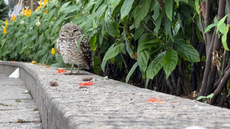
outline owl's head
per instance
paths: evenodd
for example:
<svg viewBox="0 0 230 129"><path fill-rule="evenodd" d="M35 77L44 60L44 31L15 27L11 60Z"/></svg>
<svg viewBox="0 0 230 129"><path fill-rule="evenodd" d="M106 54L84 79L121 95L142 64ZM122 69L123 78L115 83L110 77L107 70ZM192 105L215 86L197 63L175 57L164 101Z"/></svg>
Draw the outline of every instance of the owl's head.
<svg viewBox="0 0 230 129"><path fill-rule="evenodd" d="M82 33L80 27L79 28L76 24L72 23L68 23L64 25L61 29L59 33L59 37L62 38L69 38L78 37L82 35Z"/></svg>

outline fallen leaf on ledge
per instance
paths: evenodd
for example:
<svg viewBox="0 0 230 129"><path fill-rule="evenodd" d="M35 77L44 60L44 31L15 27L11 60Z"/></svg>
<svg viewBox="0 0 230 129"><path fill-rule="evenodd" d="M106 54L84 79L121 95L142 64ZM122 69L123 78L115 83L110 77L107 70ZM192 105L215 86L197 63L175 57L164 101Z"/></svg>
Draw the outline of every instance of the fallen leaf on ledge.
<svg viewBox="0 0 230 129"><path fill-rule="evenodd" d="M162 99L158 100L158 99L154 97L151 99L147 100L147 102L153 102L162 103L163 102Z"/></svg>
<svg viewBox="0 0 230 129"><path fill-rule="evenodd" d="M79 86L89 86L93 85L93 82L87 82L83 83L79 83Z"/></svg>

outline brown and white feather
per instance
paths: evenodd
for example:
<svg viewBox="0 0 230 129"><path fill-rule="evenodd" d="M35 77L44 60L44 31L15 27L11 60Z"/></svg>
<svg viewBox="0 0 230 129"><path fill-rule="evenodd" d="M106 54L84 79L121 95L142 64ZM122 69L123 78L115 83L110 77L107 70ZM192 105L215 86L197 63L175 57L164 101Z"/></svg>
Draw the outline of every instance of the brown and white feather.
<svg viewBox="0 0 230 129"><path fill-rule="evenodd" d="M92 64L92 58L91 51L90 47L88 43L88 39L85 37L83 37L80 43L80 45L77 45L77 43L79 39L82 35L81 29L76 25L72 23L68 23L64 25L60 31L59 36L59 37L57 40L56 46L57 48L57 52L63 57L63 61L66 63L79 65L82 67L89 69L89 68ZM78 46L80 46L79 52L78 50Z"/></svg>

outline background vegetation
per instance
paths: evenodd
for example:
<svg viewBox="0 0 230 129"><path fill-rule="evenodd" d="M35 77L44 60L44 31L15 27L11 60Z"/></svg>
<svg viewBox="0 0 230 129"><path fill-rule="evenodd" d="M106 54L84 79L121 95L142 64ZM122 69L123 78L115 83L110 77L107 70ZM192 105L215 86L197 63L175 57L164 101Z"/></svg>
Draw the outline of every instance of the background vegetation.
<svg viewBox="0 0 230 129"><path fill-rule="evenodd" d="M5 0L0 0L0 20L6 20L8 17L9 10L9 6L6 5L4 1Z"/></svg>
<svg viewBox="0 0 230 129"><path fill-rule="evenodd" d="M176 95L190 97L193 91L199 91L198 96L207 96L213 93L210 103L216 105L229 107L229 77L230 73L229 69L230 65L229 59L228 38L229 23L230 21L227 14L230 13L230 3L225 0L206 0L204 1L198 0L161 0L71 0L67 1L63 0L55 1L53 1L42 6L30 15L22 14L18 16L16 21L11 20L6 28L7 34L0 30L0 60L6 60L29 61L35 60L40 63L45 63L54 66L64 66L62 59L56 55L51 54L51 49L55 47L56 40L61 26L68 22L72 22L78 25L83 29L84 35L89 38L90 46L93 52L93 60L94 72L101 75L106 75L111 78L137 85L138 86ZM5 26L5 22L0 22L0 26Z"/></svg>

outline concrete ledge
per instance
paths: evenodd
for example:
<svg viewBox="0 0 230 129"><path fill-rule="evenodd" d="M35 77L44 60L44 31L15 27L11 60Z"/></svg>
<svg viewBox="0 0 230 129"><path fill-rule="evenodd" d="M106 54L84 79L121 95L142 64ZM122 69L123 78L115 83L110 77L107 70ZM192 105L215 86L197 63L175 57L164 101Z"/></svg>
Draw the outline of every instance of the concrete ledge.
<svg viewBox="0 0 230 129"><path fill-rule="evenodd" d="M153 91L136 87L120 82L112 80L104 80L104 78L93 74L85 75L80 75L66 76L62 74L57 74L57 70L54 68L45 68L45 66L35 65L28 63L6 62L0 62L0 72L7 75L11 74L18 66L20 69L20 77L24 82L31 93L39 110L44 129L103 129L126 128L130 129L139 128L156 128L163 129L176 128L174 129L184 128L192 126L198 126L208 128L230 128L230 110L212 106L202 103ZM78 86L78 83L83 83L82 78L91 76L94 80L94 85L86 88L82 88ZM146 102L153 97L165 101L164 103ZM56 81L59 86L53 88L49 83L51 80Z"/></svg>

